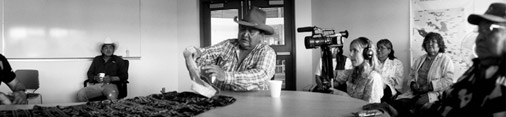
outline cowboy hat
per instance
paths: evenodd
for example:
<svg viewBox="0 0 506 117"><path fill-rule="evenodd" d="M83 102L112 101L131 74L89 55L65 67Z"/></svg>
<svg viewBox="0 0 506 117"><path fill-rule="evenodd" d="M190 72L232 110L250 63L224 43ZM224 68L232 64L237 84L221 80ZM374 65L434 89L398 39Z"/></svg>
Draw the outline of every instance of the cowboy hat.
<svg viewBox="0 0 506 117"><path fill-rule="evenodd" d="M98 46L99 52L101 52L104 45L113 45L114 47L114 51L116 51L119 46L118 42L113 42L111 38L109 37L107 37L103 42L99 42Z"/></svg>
<svg viewBox="0 0 506 117"><path fill-rule="evenodd" d="M475 14L471 14L468 18L468 22L475 25L478 25L480 21L484 20L484 19L489 21L501 23L504 22L506 22L506 4L502 3L494 3L490 5L488 9L483 15Z"/></svg>
<svg viewBox="0 0 506 117"><path fill-rule="evenodd" d="M242 21L240 19L239 21L237 15L234 19L234 21L241 25L252 27L263 31L266 35L270 35L274 34L274 29L270 26L266 25L266 15L265 11L262 10L257 7L252 7L250 11L245 17Z"/></svg>

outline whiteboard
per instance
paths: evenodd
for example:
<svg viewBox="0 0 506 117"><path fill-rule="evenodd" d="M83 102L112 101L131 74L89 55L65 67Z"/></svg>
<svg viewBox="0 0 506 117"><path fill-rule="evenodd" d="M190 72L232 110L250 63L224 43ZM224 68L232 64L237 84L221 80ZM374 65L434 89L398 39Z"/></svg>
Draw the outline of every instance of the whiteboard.
<svg viewBox="0 0 506 117"><path fill-rule="evenodd" d="M140 57L141 53L140 26L140 0L3 0L2 5L3 9L2 14L3 27L2 48L3 54L8 58L90 58L101 54L99 46L99 42L103 42L106 38L110 38L119 44L115 54L120 56L129 57Z"/></svg>

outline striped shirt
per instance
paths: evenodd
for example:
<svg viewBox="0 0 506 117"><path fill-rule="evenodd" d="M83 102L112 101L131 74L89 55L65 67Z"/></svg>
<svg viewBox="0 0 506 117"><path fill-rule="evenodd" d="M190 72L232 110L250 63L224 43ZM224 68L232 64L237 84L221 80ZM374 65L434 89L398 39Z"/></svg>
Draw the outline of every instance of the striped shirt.
<svg viewBox="0 0 506 117"><path fill-rule="evenodd" d="M276 55L274 50L267 44L262 42L256 45L252 50L243 60L239 60L239 46L238 39L230 39L221 42L212 46L205 48L201 48L202 53L201 57L197 59L197 66L202 67L208 65L218 65L224 70L225 74L225 81L220 81L218 80L213 84L222 90L240 91L261 90L268 90L268 80L273 77L275 73L276 59Z"/></svg>

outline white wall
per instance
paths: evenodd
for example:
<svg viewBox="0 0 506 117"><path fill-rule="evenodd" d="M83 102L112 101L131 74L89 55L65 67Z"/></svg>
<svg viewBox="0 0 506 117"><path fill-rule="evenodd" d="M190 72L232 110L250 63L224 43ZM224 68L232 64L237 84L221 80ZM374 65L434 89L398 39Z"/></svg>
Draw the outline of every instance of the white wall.
<svg viewBox="0 0 506 117"><path fill-rule="evenodd" d="M315 83L314 76L314 68L312 68L318 64L319 57L318 53L319 53L317 49L306 49L304 45L304 37L312 34L307 32L305 33L296 33L295 46L296 54L296 90L304 90ZM299 27L312 26L313 22L312 13L312 0L295 0L295 27L297 28Z"/></svg>
<svg viewBox="0 0 506 117"><path fill-rule="evenodd" d="M182 53L186 47L192 47L190 46L200 47L200 40L199 11L199 7L198 0L178 0L178 14L178 42L179 46L178 49L178 53L174 54L178 61L178 68L179 88L178 86L179 91L190 91L190 77L185 65L185 61Z"/></svg>
<svg viewBox="0 0 506 117"><path fill-rule="evenodd" d="M176 65L178 64L176 54L180 53L177 49L179 44L177 43L178 39L177 36L178 32L177 23L177 9L178 5L176 0L141 0L141 30L142 48L141 46L142 56L141 60L135 63L131 63L131 68L138 68L136 69L130 69L130 72L135 73L136 76L131 76L130 82L136 82L129 85L129 92L133 92L128 97L139 96L145 96L149 94L158 93L164 86L168 91L173 90L177 90L178 84L177 74L178 74ZM133 67L132 64L138 65Z"/></svg>
<svg viewBox="0 0 506 117"><path fill-rule="evenodd" d="M141 0L141 53L142 58L130 59L129 79L130 83L128 86L128 97L143 96L159 92L163 86L169 91L178 89L178 59L181 52L178 48L179 47L178 40L178 1L174 0ZM83 87L82 83L86 78L86 71L91 63L90 59L77 59L72 60L58 59L52 60L9 60L14 69L35 69L39 70L40 84L40 88L37 92L43 94L43 103L66 103L75 101L75 96L78 90ZM10 92L4 83L0 91L5 92Z"/></svg>

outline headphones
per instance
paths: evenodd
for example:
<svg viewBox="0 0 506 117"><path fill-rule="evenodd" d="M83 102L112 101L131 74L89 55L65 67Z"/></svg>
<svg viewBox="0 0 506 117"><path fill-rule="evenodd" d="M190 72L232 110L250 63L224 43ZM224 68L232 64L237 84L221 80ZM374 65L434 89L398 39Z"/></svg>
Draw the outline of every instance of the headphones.
<svg viewBox="0 0 506 117"><path fill-rule="evenodd" d="M360 39L364 42L365 42L367 46L365 47L362 54L365 60L371 60L373 55L373 51L370 49L371 47L370 43L371 44L370 40L364 37L360 37L362 38L358 38Z"/></svg>

